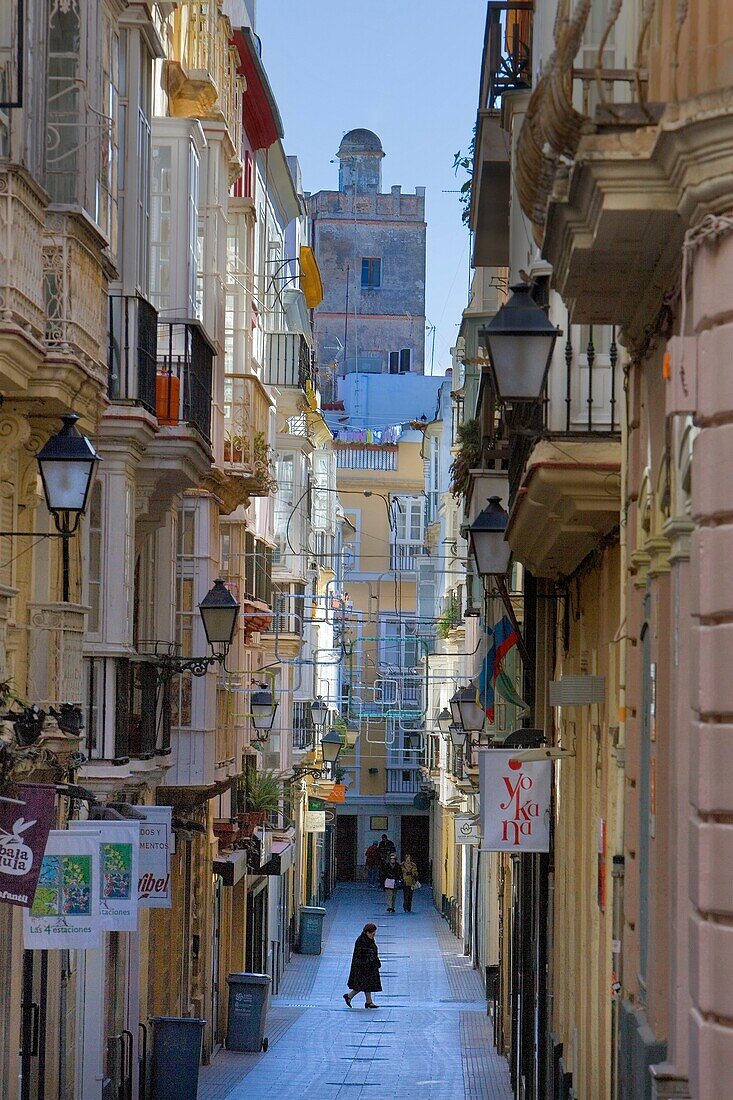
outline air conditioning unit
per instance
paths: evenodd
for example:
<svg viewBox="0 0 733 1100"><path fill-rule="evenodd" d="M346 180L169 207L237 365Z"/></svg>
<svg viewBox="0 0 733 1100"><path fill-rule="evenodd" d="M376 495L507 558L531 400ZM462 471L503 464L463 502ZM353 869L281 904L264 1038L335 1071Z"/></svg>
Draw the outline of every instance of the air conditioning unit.
<svg viewBox="0 0 733 1100"><path fill-rule="evenodd" d="M605 677L588 675L565 675L558 681L551 681L549 687L549 698L550 706L557 707L585 706L605 702Z"/></svg>

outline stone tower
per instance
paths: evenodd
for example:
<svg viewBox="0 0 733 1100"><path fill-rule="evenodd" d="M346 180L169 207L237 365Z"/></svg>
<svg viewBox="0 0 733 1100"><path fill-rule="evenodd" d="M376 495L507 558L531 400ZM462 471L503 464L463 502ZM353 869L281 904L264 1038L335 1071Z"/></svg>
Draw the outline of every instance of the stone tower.
<svg viewBox="0 0 733 1100"><path fill-rule="evenodd" d="M381 161L385 155L379 137L370 130L360 128L349 131L342 139L337 155L340 163L339 174L339 190L344 193L357 194L378 193L381 189Z"/></svg>
<svg viewBox="0 0 733 1100"><path fill-rule="evenodd" d="M337 379L349 374L420 374L424 373L426 232L424 187L415 187L415 194L403 193L400 185L392 186L387 193L382 192L381 171L384 152L379 137L367 128L349 130L339 145L339 189L320 191L308 197L307 203L312 222L312 240L324 284L324 298L315 312L314 331L323 392L332 400L336 395Z"/></svg>

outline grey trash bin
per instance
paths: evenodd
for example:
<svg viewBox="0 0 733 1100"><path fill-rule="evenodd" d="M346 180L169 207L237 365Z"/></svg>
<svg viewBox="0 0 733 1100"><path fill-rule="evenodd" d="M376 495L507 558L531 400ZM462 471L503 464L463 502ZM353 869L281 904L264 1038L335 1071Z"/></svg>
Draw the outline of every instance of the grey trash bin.
<svg viewBox="0 0 733 1100"><path fill-rule="evenodd" d="M326 910L322 907L304 906L300 910L299 943L299 951L303 954L320 954L322 949L322 926Z"/></svg>
<svg viewBox="0 0 733 1100"><path fill-rule="evenodd" d="M199 1069L205 1020L197 1018L153 1017L151 1021L153 1031L151 1100L196 1100L198 1091Z"/></svg>
<svg viewBox="0 0 733 1100"><path fill-rule="evenodd" d="M227 981L229 986L228 1023L226 1041L226 1049L242 1052L253 1052L266 1051L268 1044L264 1034L271 979L270 975L244 972L228 974Z"/></svg>

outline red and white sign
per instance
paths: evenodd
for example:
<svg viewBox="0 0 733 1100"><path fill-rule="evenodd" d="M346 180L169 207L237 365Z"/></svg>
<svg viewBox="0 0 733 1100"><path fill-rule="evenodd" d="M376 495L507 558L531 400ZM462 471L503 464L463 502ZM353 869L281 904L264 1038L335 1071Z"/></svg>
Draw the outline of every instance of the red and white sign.
<svg viewBox="0 0 733 1100"><path fill-rule="evenodd" d="M56 790L53 785L22 784L15 787L7 786L4 790L4 797L0 799L0 901L28 908L32 905L43 858L49 834L54 818Z"/></svg>
<svg viewBox="0 0 733 1100"><path fill-rule="evenodd" d="M479 754L482 815L482 849L492 851L531 852L549 852L550 801L552 778L552 761L535 761L523 763L516 759L518 750L483 750Z"/></svg>

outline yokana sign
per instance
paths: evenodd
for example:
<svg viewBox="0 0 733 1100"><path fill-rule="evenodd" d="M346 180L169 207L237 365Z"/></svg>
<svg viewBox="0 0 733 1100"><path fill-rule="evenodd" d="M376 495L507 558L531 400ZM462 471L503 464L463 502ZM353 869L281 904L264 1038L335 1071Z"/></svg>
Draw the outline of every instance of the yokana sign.
<svg viewBox="0 0 733 1100"><path fill-rule="evenodd" d="M480 753L480 781L482 812L483 849L492 851L533 852L549 852L550 799L552 775L552 761L522 762L516 759L519 750L485 750Z"/></svg>

